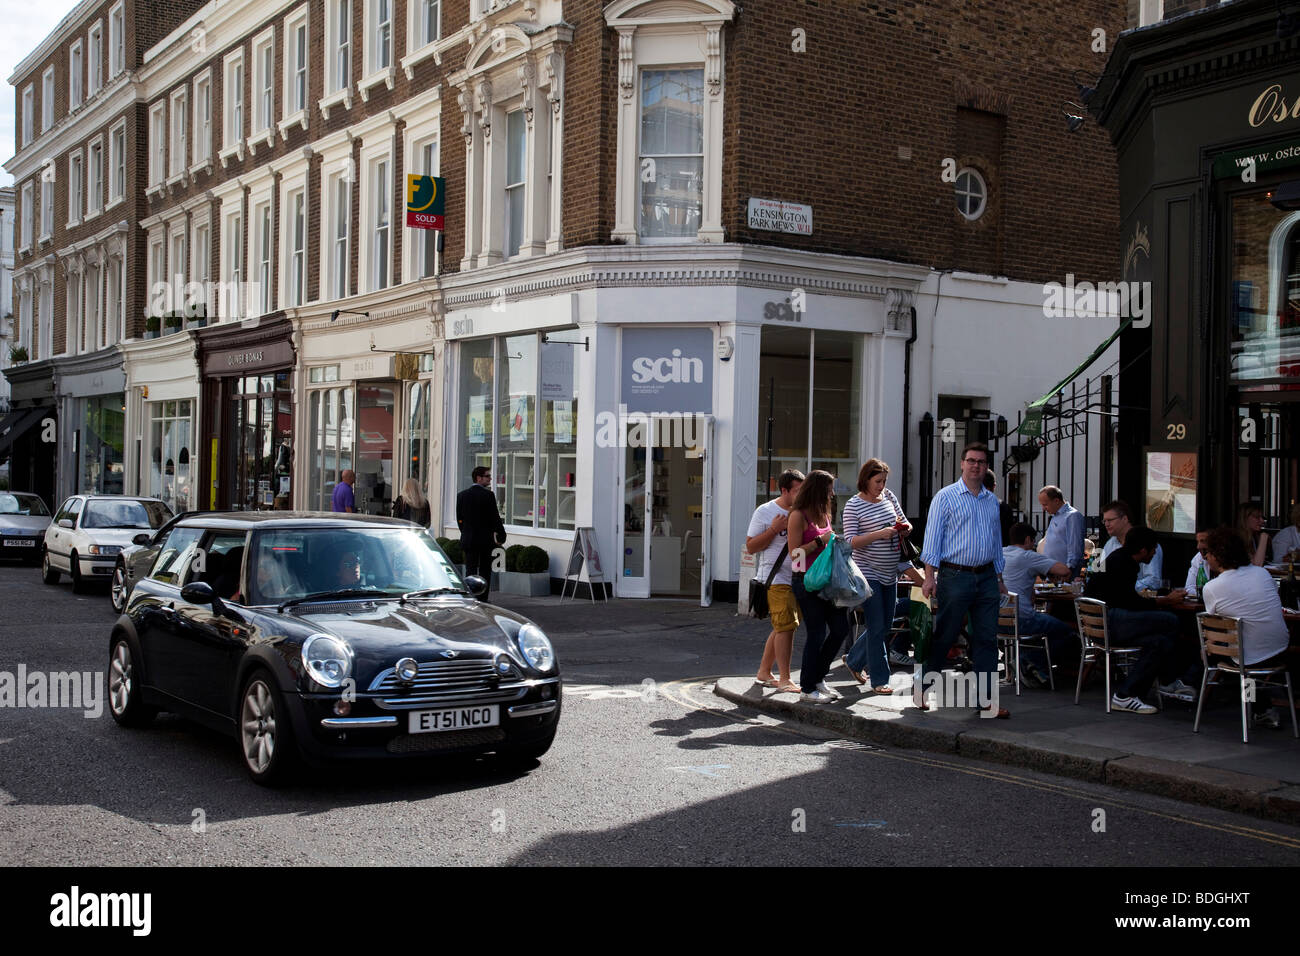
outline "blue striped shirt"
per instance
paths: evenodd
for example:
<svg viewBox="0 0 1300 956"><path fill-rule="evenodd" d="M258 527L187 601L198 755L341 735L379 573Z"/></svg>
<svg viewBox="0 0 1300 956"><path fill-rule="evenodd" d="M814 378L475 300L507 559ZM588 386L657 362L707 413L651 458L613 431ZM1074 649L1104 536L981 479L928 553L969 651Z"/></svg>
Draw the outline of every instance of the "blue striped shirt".
<svg viewBox="0 0 1300 956"><path fill-rule="evenodd" d="M937 567L944 561L969 566L979 566L992 562L999 576L1004 571L999 501L993 493L982 487L978 496L970 494L963 480L959 479L938 492L931 502L921 557L925 564Z"/></svg>
<svg viewBox="0 0 1300 956"><path fill-rule="evenodd" d="M1065 564L1077 573L1083 562L1084 519L1081 513L1065 502L1051 519L1044 538L1043 554L1049 555L1056 561Z"/></svg>

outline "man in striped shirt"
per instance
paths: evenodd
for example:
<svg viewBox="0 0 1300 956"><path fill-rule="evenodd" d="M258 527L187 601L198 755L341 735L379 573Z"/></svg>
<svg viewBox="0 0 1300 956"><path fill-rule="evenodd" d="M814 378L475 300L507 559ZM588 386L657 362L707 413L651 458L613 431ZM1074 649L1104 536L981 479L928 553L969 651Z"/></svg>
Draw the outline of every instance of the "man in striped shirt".
<svg viewBox="0 0 1300 956"><path fill-rule="evenodd" d="M1001 542L999 499L984 487L983 478L989 466L988 446L977 442L966 445L961 456L962 474L959 480L939 491L932 501L924 534L922 557L926 570L922 593L927 599L938 592L938 605L928 671L933 674L940 673L965 618L969 612L971 654L980 689L992 693L997 681L997 621L1001 594L1008 593L1002 579L1004 564ZM983 709L996 711L996 717L1009 717L1009 712L994 705Z"/></svg>

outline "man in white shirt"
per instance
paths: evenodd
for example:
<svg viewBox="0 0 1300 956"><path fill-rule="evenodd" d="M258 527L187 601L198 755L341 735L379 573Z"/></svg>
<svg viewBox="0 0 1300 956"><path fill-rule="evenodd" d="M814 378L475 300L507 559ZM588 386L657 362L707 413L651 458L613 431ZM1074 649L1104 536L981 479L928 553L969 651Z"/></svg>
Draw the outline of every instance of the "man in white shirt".
<svg viewBox="0 0 1300 956"><path fill-rule="evenodd" d="M1103 549L1102 555L1103 565L1106 558L1124 543L1124 538L1133 526L1130 517L1130 509L1127 503L1121 500L1115 500L1106 505L1103 511L1103 525L1110 536ZM1146 589L1157 590L1161 587L1163 564L1163 551L1158 542L1154 554L1150 561L1140 565L1135 588L1139 592Z"/></svg>
<svg viewBox="0 0 1300 956"><path fill-rule="evenodd" d="M1300 503L1293 505L1290 513L1291 525L1280 531L1272 541L1272 550L1273 562L1277 564L1286 563L1288 555L1294 552L1300 552ZM1296 556L1300 559L1300 553Z"/></svg>
<svg viewBox="0 0 1300 956"><path fill-rule="evenodd" d="M755 682L782 692L799 693L801 688L791 680L791 658L794 633L800 622L798 606L792 591L791 565L787 540L788 516L805 475L796 470L785 470L778 479L779 497L760 505L754 512L747 530L746 550L751 554L760 553L755 579L765 583L771 578L771 584L768 590L768 604L773 628L767 639ZM779 671L779 681L772 678L771 669L775 661Z"/></svg>
<svg viewBox="0 0 1300 956"><path fill-rule="evenodd" d="M1193 601L1198 600L1199 594L1198 576L1203 572L1208 581L1213 575L1205 559L1209 531L1196 531L1197 552L1192 558L1185 582L1184 589L1187 593L1187 599Z"/></svg>
<svg viewBox="0 0 1300 956"><path fill-rule="evenodd" d="M1222 526L1208 535L1206 563L1217 572L1217 577L1204 586L1203 593L1207 612L1241 618L1242 663L1248 666L1285 666L1290 639L1277 589L1267 569L1253 565L1243 540L1235 529ZM1255 723L1275 727L1279 726L1278 714L1264 695L1257 695L1254 709Z"/></svg>
<svg viewBox="0 0 1300 956"><path fill-rule="evenodd" d="M1031 525L1022 522L1012 526L1009 532L1011 544L1004 548L1004 581L1009 591L1017 595L1017 616L1021 636L1045 634L1052 654L1059 662L1079 656L1080 646L1074 630L1065 622L1034 610L1034 585L1036 576L1047 576L1062 579L1070 578L1072 570L1068 565L1046 554L1038 554L1034 548L1035 531ZM1023 650L1020 667L1022 681L1036 687L1048 686L1046 674L1047 657L1039 647L1028 647Z"/></svg>

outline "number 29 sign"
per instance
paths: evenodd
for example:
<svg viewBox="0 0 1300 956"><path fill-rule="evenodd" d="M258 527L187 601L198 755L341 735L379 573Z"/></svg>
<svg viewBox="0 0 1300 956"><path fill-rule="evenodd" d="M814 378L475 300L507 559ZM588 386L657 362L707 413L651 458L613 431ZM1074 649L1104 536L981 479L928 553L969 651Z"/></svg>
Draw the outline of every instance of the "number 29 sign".
<svg viewBox="0 0 1300 956"><path fill-rule="evenodd" d="M409 173L406 178L406 226L415 228L444 230L445 182L443 178Z"/></svg>

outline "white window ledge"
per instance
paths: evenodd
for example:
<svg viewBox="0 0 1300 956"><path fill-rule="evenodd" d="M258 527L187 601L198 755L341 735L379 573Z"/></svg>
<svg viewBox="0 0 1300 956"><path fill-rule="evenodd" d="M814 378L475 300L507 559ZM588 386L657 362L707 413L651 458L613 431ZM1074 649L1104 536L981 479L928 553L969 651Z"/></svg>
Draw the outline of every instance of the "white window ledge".
<svg viewBox="0 0 1300 956"><path fill-rule="evenodd" d="M47 233L38 237L38 245L46 245L52 242L52 235Z"/></svg>
<svg viewBox="0 0 1300 956"><path fill-rule="evenodd" d="M111 210L124 202L124 197L120 196L110 200L104 208L104 212Z"/></svg>
<svg viewBox="0 0 1300 956"><path fill-rule="evenodd" d="M222 150L218 155L220 161L223 168L227 167L229 160L233 157L242 162L244 158L245 145L242 139Z"/></svg>
<svg viewBox="0 0 1300 956"><path fill-rule="evenodd" d="M98 216L103 211L99 208L88 211L83 220L83 222L87 222L92 219Z"/></svg>
<svg viewBox="0 0 1300 956"><path fill-rule="evenodd" d="M248 139L247 146L250 156L255 156L258 146L260 145L270 148L274 146L275 132L273 124Z"/></svg>
<svg viewBox="0 0 1300 956"><path fill-rule="evenodd" d="M352 105L352 89L350 83L339 90L318 101L318 107L324 119L328 121L330 109L341 104L344 109L350 109Z"/></svg>
<svg viewBox="0 0 1300 956"><path fill-rule="evenodd" d="M382 82L390 91L394 89L396 74L396 67L390 67L380 70L358 81L357 86L362 102L368 102L371 89Z"/></svg>
<svg viewBox="0 0 1300 956"><path fill-rule="evenodd" d="M164 185L168 192L174 187L187 185L188 181L188 173L185 169L167 178Z"/></svg>
<svg viewBox="0 0 1300 956"><path fill-rule="evenodd" d="M213 170L213 163L210 156L200 160L189 168L188 172L192 178L201 172L211 173Z"/></svg>
<svg viewBox="0 0 1300 956"><path fill-rule="evenodd" d="M156 194L160 196L164 194L166 190L166 184L161 182L150 185L146 188L146 199Z"/></svg>
<svg viewBox="0 0 1300 956"><path fill-rule="evenodd" d="M80 225L82 221L80 218L67 220L66 228L72 228L76 227Z"/></svg>
<svg viewBox="0 0 1300 956"><path fill-rule="evenodd" d="M289 131L294 125L299 125L302 130L306 131L308 127L308 112L304 109L298 111L282 120L278 125L278 129L281 136L282 140L287 140Z"/></svg>
<svg viewBox="0 0 1300 956"><path fill-rule="evenodd" d="M400 65L408 81L414 79L414 68L420 63L432 57L436 65L442 65L442 53L460 44L461 38L458 32L449 37L442 37L419 48L400 60Z"/></svg>

